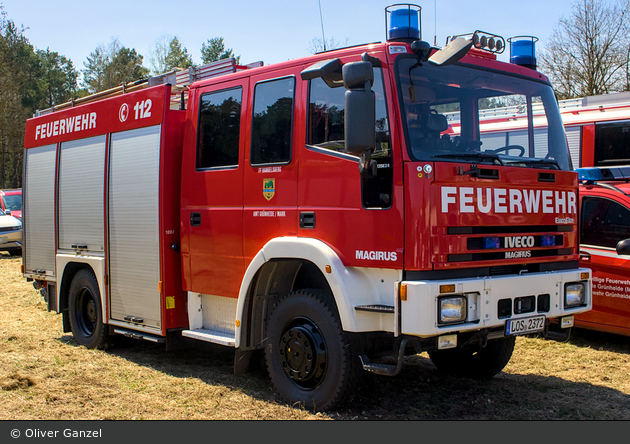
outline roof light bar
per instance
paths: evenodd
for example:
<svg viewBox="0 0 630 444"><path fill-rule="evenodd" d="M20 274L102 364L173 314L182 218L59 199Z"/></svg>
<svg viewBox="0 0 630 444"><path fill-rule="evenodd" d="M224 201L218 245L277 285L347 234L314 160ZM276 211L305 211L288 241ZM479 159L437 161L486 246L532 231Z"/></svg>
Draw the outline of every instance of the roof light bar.
<svg viewBox="0 0 630 444"><path fill-rule="evenodd" d="M592 182L600 180L621 180L630 181L630 167L626 166L627 167L586 167L574 169L578 174L579 181L583 181Z"/></svg>
<svg viewBox="0 0 630 444"><path fill-rule="evenodd" d="M490 33L478 30L472 33L451 36L447 37L447 44L456 38L467 38L473 41L473 46L478 49L484 50L492 53L499 54L503 53L506 45L503 37Z"/></svg>

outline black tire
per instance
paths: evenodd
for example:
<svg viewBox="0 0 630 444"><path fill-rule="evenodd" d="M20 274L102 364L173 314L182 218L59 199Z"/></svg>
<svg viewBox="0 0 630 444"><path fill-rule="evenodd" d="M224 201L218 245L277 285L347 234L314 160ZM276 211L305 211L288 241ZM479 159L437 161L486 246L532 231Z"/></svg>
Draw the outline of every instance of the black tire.
<svg viewBox="0 0 630 444"><path fill-rule="evenodd" d="M362 371L357 354L347 334L343 332L340 321L335 309L330 307L323 291L311 289L296 291L285 296L274 308L268 319L265 357L268 373L275 387L288 404L316 411L331 410L349 399Z"/></svg>
<svg viewBox="0 0 630 444"><path fill-rule="evenodd" d="M105 349L109 347L109 332L107 326L103 323L100 291L98 285L95 275L91 270L83 269L76 273L71 283L69 294L69 317L71 328L74 338L78 345L82 345L91 349Z"/></svg>
<svg viewBox="0 0 630 444"><path fill-rule="evenodd" d="M479 350L465 348L459 349L440 350L429 352L429 356L434 365L442 372L453 376L462 377L469 377L475 379L490 379L502 371L509 361L512 355L514 349L516 337L512 336L488 341L487 346Z"/></svg>

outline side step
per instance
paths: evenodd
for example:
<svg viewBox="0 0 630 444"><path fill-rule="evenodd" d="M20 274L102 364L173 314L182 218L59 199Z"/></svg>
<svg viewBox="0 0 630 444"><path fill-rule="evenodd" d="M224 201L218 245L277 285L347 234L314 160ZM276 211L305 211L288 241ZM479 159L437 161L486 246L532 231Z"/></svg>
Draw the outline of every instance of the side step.
<svg viewBox="0 0 630 444"><path fill-rule="evenodd" d="M360 359L364 370L370 372L380 375L391 376L395 376L399 374L402 369L404 358L406 346L409 338L403 338L400 345L398 353L398 360L397 365L375 363L371 363L367 355L360 355Z"/></svg>
<svg viewBox="0 0 630 444"><path fill-rule="evenodd" d="M214 343L222 345L231 347L235 347L235 338L233 333L228 333L212 330L200 328L200 329L189 330L185 330L181 332L182 336L207 342Z"/></svg>
<svg viewBox="0 0 630 444"><path fill-rule="evenodd" d="M142 332L124 329L122 328L114 328L114 333L123 335L130 338L137 339L141 339L157 343L165 343L167 338L160 336L154 335Z"/></svg>

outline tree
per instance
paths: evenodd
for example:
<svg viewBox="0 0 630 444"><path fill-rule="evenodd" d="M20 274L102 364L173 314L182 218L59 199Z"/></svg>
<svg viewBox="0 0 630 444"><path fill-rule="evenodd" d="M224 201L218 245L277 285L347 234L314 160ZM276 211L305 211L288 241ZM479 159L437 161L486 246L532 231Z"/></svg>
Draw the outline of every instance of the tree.
<svg viewBox="0 0 630 444"><path fill-rule="evenodd" d="M152 48L149 54L148 59L151 69L151 74L156 75L161 74L167 71L166 64L166 58L169 52L170 44L172 37L164 34L156 39Z"/></svg>
<svg viewBox="0 0 630 444"><path fill-rule="evenodd" d="M68 101L77 95L77 83L78 73L74 67L72 61L61 55L56 52L51 52L49 48L45 50L37 50L37 56L39 57L41 65L41 78L39 85L43 96L42 99L46 107L51 107Z"/></svg>
<svg viewBox="0 0 630 444"><path fill-rule="evenodd" d="M165 71L171 70L175 68L190 68L193 64L192 58L185 47L182 48L182 46L177 37L173 37L169 44L169 50L166 56L164 61L165 67Z"/></svg>
<svg viewBox="0 0 630 444"><path fill-rule="evenodd" d="M554 29L548 44L539 54L540 69L548 75L554 86L559 99L563 99L602 94L630 89L629 68L630 62L630 36L628 32L630 29L629 0L618 0L614 3L604 0L575 0L572 5L572 11L568 18L561 18Z"/></svg>
<svg viewBox="0 0 630 444"><path fill-rule="evenodd" d="M310 42L307 51L311 54L315 54L321 52L337 49L348 46L349 39L348 38L343 42L338 41L333 38L327 39L326 40L319 38L313 38Z"/></svg>
<svg viewBox="0 0 630 444"><path fill-rule="evenodd" d="M33 115L34 111L39 107L42 95L38 85L38 76L41 72L38 59L33 48L23 34L26 29L17 27L8 17L0 4L0 187L7 188L16 188L21 186L24 133L26 120Z"/></svg>
<svg viewBox="0 0 630 444"><path fill-rule="evenodd" d="M39 109L47 108L67 101L77 94L77 72L68 58L49 50L36 50L24 36L25 27L18 28L9 18L0 3L0 188L17 188L22 186L22 175L24 136L26 121Z"/></svg>
<svg viewBox="0 0 630 444"><path fill-rule="evenodd" d="M83 71L83 84L90 93L95 93L137 80L143 79L148 75L150 71L142 65L143 61L143 56L137 53L135 49L123 47L117 39L113 39L108 46L100 45L89 55L84 63L85 68Z"/></svg>
<svg viewBox="0 0 630 444"><path fill-rule="evenodd" d="M229 58L236 58L236 64L240 64L240 56L235 56L232 49L225 49L224 40L222 37L215 37L202 44L201 52L201 56L203 64L207 64L212 62Z"/></svg>

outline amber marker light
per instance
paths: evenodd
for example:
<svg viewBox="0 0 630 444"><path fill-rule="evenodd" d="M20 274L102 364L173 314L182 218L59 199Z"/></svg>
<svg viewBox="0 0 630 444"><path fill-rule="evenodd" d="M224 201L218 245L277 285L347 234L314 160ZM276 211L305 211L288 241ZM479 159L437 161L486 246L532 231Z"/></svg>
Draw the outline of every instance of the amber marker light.
<svg viewBox="0 0 630 444"><path fill-rule="evenodd" d="M406 301L407 299L407 286L406 284L402 284L400 288L400 298L402 301Z"/></svg>
<svg viewBox="0 0 630 444"><path fill-rule="evenodd" d="M585 272L583 273L581 273L581 275L580 279L583 280L588 279L589 277L589 273Z"/></svg>
<svg viewBox="0 0 630 444"><path fill-rule="evenodd" d="M440 285L440 293L451 293L455 292L455 284L451 284L447 285Z"/></svg>
<svg viewBox="0 0 630 444"><path fill-rule="evenodd" d="M332 274L332 269L330 265L326 265L325 268L326 272L330 274L331 272Z"/></svg>

